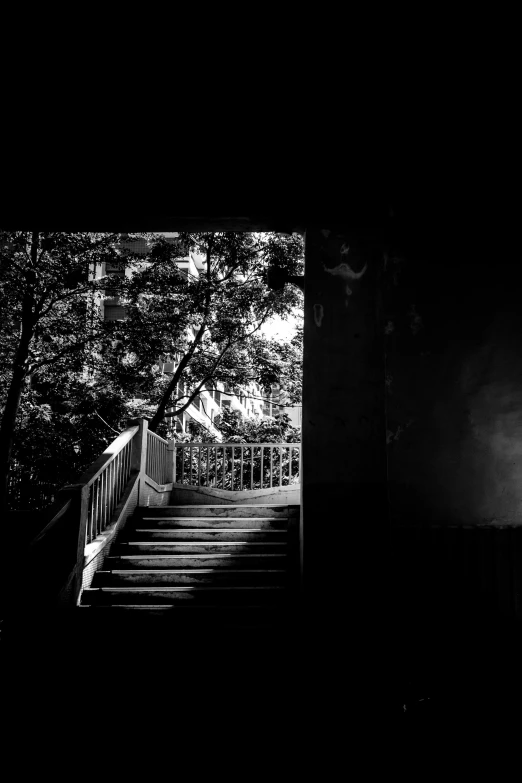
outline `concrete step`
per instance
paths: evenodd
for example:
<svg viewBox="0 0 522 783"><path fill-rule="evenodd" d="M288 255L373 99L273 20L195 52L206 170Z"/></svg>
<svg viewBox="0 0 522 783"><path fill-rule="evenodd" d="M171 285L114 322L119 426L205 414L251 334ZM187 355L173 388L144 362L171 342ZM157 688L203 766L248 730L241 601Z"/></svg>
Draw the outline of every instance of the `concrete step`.
<svg viewBox="0 0 522 783"><path fill-rule="evenodd" d="M233 553L226 553L222 552L218 554L154 554L150 555L144 554L138 554L106 557L104 563L104 568L109 570L120 569L154 569L209 568L229 569L240 568L246 569L263 568L284 568L288 560L287 553L259 553L255 554Z"/></svg>
<svg viewBox="0 0 522 783"><path fill-rule="evenodd" d="M157 507L140 507L136 509L137 516L151 516L160 517L164 516L189 517L195 516L200 517L226 518L231 517L259 517L284 518L296 513L294 507L279 504L255 505L235 504L237 505L226 504L228 505L173 505Z"/></svg>
<svg viewBox="0 0 522 783"><path fill-rule="evenodd" d="M214 568L202 569L187 569L131 570L117 569L110 571L99 571L95 573L91 587L118 586L123 586L127 584L144 586L205 584L270 585L285 586L288 577L286 571L282 569L218 569Z"/></svg>
<svg viewBox="0 0 522 783"><path fill-rule="evenodd" d="M264 605L275 603L282 605L288 597L285 588L274 586L251 586L247 587L227 586L160 586L156 587L144 586L133 586L113 587L89 588L83 591L81 601L82 605L92 605L109 604L113 605L132 604L162 605L183 603L210 606L222 604L229 605L249 605L253 604Z"/></svg>
<svg viewBox="0 0 522 783"><path fill-rule="evenodd" d="M191 528L214 529L244 529L285 530L288 526L288 516L282 516L278 518L257 516L249 517L238 517L186 516L152 516L147 514L128 522L128 529L131 530L137 527L146 527L150 529L182 529Z"/></svg>
<svg viewBox="0 0 522 783"><path fill-rule="evenodd" d="M137 528L131 537L139 540L185 542L191 541L202 542L245 542L252 543L268 541L282 543L286 542L287 530L265 530L257 528L239 529L234 528L224 529L185 528L180 530L172 529Z"/></svg>
<svg viewBox="0 0 522 783"><path fill-rule="evenodd" d="M231 554L240 553L247 554L284 552L287 548L287 542L254 542L244 541L225 542L221 541L209 542L188 541L184 542L163 542L162 541L133 541L117 545L117 554L121 555L142 554L221 554Z"/></svg>

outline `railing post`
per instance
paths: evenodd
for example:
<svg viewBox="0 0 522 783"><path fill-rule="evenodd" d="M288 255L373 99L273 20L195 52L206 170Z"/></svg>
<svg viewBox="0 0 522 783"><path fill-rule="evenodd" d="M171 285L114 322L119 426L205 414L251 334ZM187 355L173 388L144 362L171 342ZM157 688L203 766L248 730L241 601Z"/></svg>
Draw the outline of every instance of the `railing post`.
<svg viewBox="0 0 522 783"><path fill-rule="evenodd" d="M139 425L139 430L135 435L132 442L133 444L131 460L131 469L139 472L139 488L138 505L145 504L145 474L147 450L148 419L142 418L143 419L134 420L128 425Z"/></svg>
<svg viewBox="0 0 522 783"><path fill-rule="evenodd" d="M167 451L167 483L176 483L176 442L172 440L168 442Z"/></svg>

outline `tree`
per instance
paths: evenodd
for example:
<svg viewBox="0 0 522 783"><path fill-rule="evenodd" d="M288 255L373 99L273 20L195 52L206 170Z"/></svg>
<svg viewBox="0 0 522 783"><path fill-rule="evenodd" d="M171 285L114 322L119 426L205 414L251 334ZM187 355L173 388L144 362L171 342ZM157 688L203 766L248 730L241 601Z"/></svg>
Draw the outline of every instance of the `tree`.
<svg viewBox="0 0 522 783"><path fill-rule="evenodd" d="M29 380L35 388L40 378L52 388L66 377L84 372L86 348L97 344L105 336L105 328L95 305L95 294L105 287L106 281L102 279L95 280L89 271L105 261L116 263L121 259L118 234L33 232L1 232L0 237L0 318L1 322L0 355L1 360L0 395L2 418L0 429L0 508L6 504L8 477L17 420L24 392L30 388Z"/></svg>
<svg viewBox="0 0 522 783"><path fill-rule="evenodd" d="M123 297L127 313L126 320L113 327L121 338L133 371L150 373L153 363L160 354L175 354L179 358L173 377L158 384L152 396L157 406L148 428L156 432L164 420L167 410L173 405L173 415L181 415L203 389L222 382L235 387L256 379L266 384L269 374L272 382L278 381L281 373L270 354L274 345L259 335L261 327L274 315L284 317L302 302L302 293L289 287L275 291L267 286L267 271L284 256L287 268L300 273L303 263L303 242L299 235L226 233L180 233L178 246L170 246L160 238L156 239L152 256L157 261L128 279ZM189 250L201 257L201 271L198 277L180 273L178 262Z"/></svg>

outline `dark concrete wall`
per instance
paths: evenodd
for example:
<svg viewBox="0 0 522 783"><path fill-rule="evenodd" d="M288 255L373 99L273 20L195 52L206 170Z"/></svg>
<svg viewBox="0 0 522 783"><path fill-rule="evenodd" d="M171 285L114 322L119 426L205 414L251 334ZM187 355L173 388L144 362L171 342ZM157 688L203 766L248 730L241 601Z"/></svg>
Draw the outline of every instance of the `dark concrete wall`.
<svg viewBox="0 0 522 783"><path fill-rule="evenodd" d="M522 308L519 303L521 288L515 261L497 256L477 257L463 251L462 255L436 259L423 257L388 258L386 265L385 308L387 395L387 443L390 499L393 521L411 524L522 524Z"/></svg>
<svg viewBox="0 0 522 783"><path fill-rule="evenodd" d="M304 585L307 602L317 607L321 616L349 614L355 626L355 613L372 616L377 600L379 567L376 563L377 551L387 542L386 469L384 401L384 341L380 293L382 254L351 234L329 230L326 225L323 229L309 229L306 234L303 407L302 437L303 445L302 488Z"/></svg>

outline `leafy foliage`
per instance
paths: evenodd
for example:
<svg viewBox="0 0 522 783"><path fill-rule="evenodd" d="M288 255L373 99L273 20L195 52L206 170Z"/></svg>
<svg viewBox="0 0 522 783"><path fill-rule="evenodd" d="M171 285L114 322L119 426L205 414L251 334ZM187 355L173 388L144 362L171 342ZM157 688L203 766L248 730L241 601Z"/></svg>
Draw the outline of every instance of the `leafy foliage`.
<svg viewBox="0 0 522 783"><path fill-rule="evenodd" d="M10 464L36 482L64 484L88 466L132 417L149 416L162 434L167 433L164 415L168 403L183 411L200 390L219 381L239 385L255 379L263 386L283 381L293 402L300 395L298 339L293 348L262 337L259 329L274 313L283 317L302 301L300 292L289 289L273 292L265 283L269 265L285 263L298 274L302 269L302 242L300 237L247 234L182 234L174 245L158 235L130 235L122 245L121 235L93 233L5 232L0 234L0 398L2 418L0 463L5 487ZM124 321L104 322L96 305L100 294L108 288L123 301L128 315ZM132 275L92 279L88 272L106 261L115 269L131 268ZM169 378L156 366L160 355L178 354L178 378ZM199 258L200 276L179 269L178 263L190 251ZM139 237L148 243L148 256L132 248ZM183 397L176 392L184 386Z"/></svg>

